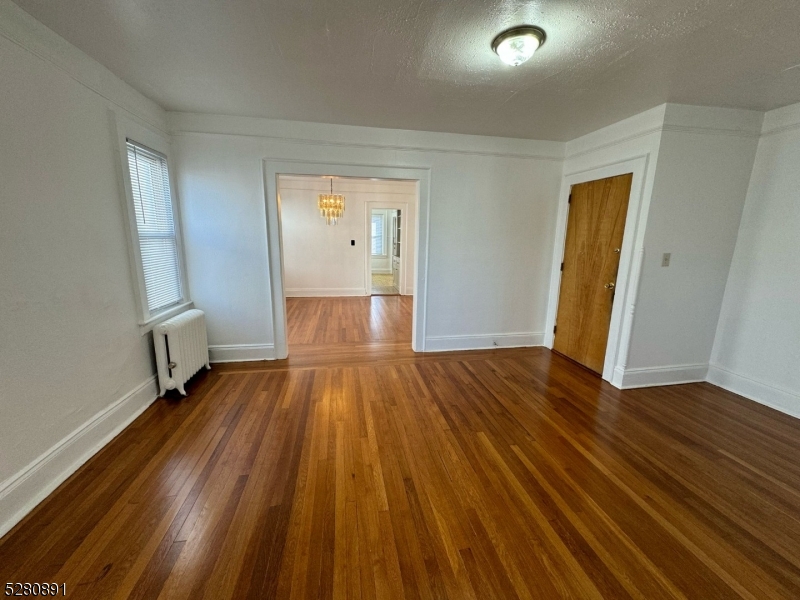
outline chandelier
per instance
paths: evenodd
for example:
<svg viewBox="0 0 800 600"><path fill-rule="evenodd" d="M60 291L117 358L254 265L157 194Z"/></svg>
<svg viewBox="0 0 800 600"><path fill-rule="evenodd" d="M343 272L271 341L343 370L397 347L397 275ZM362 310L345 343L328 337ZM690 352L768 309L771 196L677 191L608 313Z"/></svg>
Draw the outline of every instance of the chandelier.
<svg viewBox="0 0 800 600"><path fill-rule="evenodd" d="M326 220L327 225L336 224L338 219L342 217L345 209L345 199L344 195L337 194L333 194L333 178L331 178L330 194L319 194L318 199L318 207L320 211L320 215Z"/></svg>

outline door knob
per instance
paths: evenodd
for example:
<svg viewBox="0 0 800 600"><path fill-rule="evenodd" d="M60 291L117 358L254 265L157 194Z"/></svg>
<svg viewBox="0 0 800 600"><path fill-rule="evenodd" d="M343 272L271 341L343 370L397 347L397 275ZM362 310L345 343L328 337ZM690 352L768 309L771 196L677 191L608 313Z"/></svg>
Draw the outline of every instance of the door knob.
<svg viewBox="0 0 800 600"><path fill-rule="evenodd" d="M613 282L609 282L604 285L605 289L610 290L616 289L615 288L615 283Z"/></svg>

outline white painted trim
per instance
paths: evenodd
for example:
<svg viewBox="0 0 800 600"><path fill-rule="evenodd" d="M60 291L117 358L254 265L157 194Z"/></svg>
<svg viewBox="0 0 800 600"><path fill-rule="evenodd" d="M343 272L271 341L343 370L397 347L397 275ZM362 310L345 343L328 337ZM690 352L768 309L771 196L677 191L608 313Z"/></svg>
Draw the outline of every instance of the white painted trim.
<svg viewBox="0 0 800 600"><path fill-rule="evenodd" d="M243 117L180 112L172 112L167 114L171 132L177 135L196 135L254 137L276 142L336 148L353 148L371 150L384 150L407 153L436 153L530 159L561 162L564 158L565 142L419 131L280 120L255 117Z"/></svg>
<svg viewBox="0 0 800 600"><path fill-rule="evenodd" d="M160 106L124 82L105 67L47 27L9 0L0 0L0 36L19 46L40 59L45 61L82 86L101 97L112 105L165 134L168 129L166 114Z"/></svg>
<svg viewBox="0 0 800 600"><path fill-rule="evenodd" d="M565 159L570 160L603 150L653 134L659 134L665 131L734 137L757 138L761 135L761 125L763 114L757 111L711 107L702 107L669 103L663 104L567 142L565 152Z"/></svg>
<svg viewBox="0 0 800 600"><path fill-rule="evenodd" d="M143 335L153 330L154 327L162 322L186 311L194 308L194 303L190 301L189 302L185 302L162 311L151 317L148 321L139 323L139 329L141 334Z"/></svg>
<svg viewBox="0 0 800 600"><path fill-rule="evenodd" d="M237 344L235 345L209 345L209 362L214 363L241 362L268 360L272 360L276 359L274 344Z"/></svg>
<svg viewBox="0 0 800 600"><path fill-rule="evenodd" d="M627 389L693 383L705 381L708 370L708 364L690 364L688 365L675 365L651 368L645 368L623 369L619 366L615 371L615 380L620 382L620 389Z"/></svg>
<svg viewBox="0 0 800 600"><path fill-rule="evenodd" d="M708 370L707 381L717 386L774 409L800 419L800 395L789 390L777 387L762 381L733 372L717 365L711 364Z"/></svg>
<svg viewBox="0 0 800 600"><path fill-rule="evenodd" d="M335 297L358 296L365 296L365 290L361 287L356 288L286 288L286 297Z"/></svg>
<svg viewBox="0 0 800 600"><path fill-rule="evenodd" d="M264 196L266 207L267 247L271 304L275 357L282 360L288 356L284 269L281 218L281 205L278 182L279 175L322 175L346 177L390 179L415 181L417 190L415 256L414 267L415 293L413 297L412 324L412 349L418 352L425 352L428 257L430 218L430 191L431 169L427 167L413 167L393 165L372 165L263 158Z"/></svg>
<svg viewBox="0 0 800 600"><path fill-rule="evenodd" d="M543 345L544 336L543 332L532 332L528 333L496 334L447 336L440 336L428 337L426 341L426 352L434 352L489 349L498 348L533 347Z"/></svg>
<svg viewBox="0 0 800 600"><path fill-rule="evenodd" d="M172 316L187 309L191 303L182 231L180 207L177 196L177 185L169 138L153 128L141 125L118 111L111 111L113 115L117 139L117 169L124 215L126 219L126 235L130 265L141 335L148 333L156 323L168 313ZM136 223L135 211L127 149L127 143L129 139L146 146L164 155L166 159L169 173L171 198L178 258L178 268L182 292L180 305L152 315L148 308L138 229Z"/></svg>
<svg viewBox="0 0 800 600"><path fill-rule="evenodd" d="M650 198L645 196L647 171L651 154L647 153L612 164L564 175L559 201L559 208L556 226L556 236L552 262L544 345L552 349L560 293L561 271L560 267L564 256L569 208L569 197L572 185L633 172L629 203L620 256L619 266L602 378L616 386L614 374L616 366L624 370L629 345L639 281L638 276L643 258L643 238Z"/></svg>
<svg viewBox="0 0 800 600"><path fill-rule="evenodd" d="M365 266L365 286L364 295L372 295L372 275L373 271L371 266L372 258L370 254L371 248L371 211L378 209L392 209L401 210L406 216L406 224L409 211L407 202L385 200L381 201L365 201L365 215L367 254ZM400 284L398 291L399 295L409 295L406 283L406 266L409 234L407 226L402 226L402 231L400 265L400 272L399 276ZM385 224L385 231L392 227L387 218ZM414 236L417 237L417 220L415 214L415 229ZM392 256L390 251L389 258L391 264ZM393 273L390 268L388 273Z"/></svg>
<svg viewBox="0 0 800 600"><path fill-rule="evenodd" d="M731 137L754 138L759 138L761 134L757 132L735 129L731 129L708 127L691 126L672 124L665 124L659 129L662 131L708 135L715 135Z"/></svg>
<svg viewBox="0 0 800 600"><path fill-rule="evenodd" d="M648 135L660 133L664 123L667 105L663 104L654 108L632 116L567 142L565 150L565 160L569 161L592 153L629 142Z"/></svg>
<svg viewBox="0 0 800 600"><path fill-rule="evenodd" d="M764 116L761 134L765 137L796 130L800 127L800 103L790 105L767 112Z"/></svg>
<svg viewBox="0 0 800 600"><path fill-rule="evenodd" d="M155 375L150 377L136 388L99 412L20 471L0 484L0 536L4 535L78 469L130 424L156 400L159 393Z"/></svg>
<svg viewBox="0 0 800 600"><path fill-rule="evenodd" d="M388 180L371 180L365 181L361 179L346 178L342 177L337 179L335 183L337 190L343 193L356 193L368 195L380 195L381 197L397 195L406 196L413 195L409 190L410 186L408 181ZM318 177L311 178L307 176L293 176L281 175L281 189L286 190L298 190L318 192L329 192L330 179Z"/></svg>

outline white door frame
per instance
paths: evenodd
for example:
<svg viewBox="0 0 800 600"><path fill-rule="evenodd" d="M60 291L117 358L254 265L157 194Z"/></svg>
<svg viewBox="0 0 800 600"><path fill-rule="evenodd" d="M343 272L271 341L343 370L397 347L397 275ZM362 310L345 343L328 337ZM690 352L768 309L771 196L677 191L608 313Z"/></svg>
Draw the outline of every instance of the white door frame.
<svg viewBox="0 0 800 600"><path fill-rule="evenodd" d="M633 316L644 252L642 244L646 218L645 181L649 158L649 154L612 164L564 175L559 201L559 207L552 267L544 345L552 350L554 342L554 331L560 294L561 269L565 248L570 192L572 185L632 173L633 177L620 255L620 260L602 377L617 387L621 387L621 375L624 371L631 336Z"/></svg>
<svg viewBox="0 0 800 600"><path fill-rule="evenodd" d="M365 201L366 219L366 229L367 233L366 240L368 252L367 252L365 268L366 295L371 295L372 283L371 254L371 214L372 210L381 209L394 209L403 211L402 215L406 215L406 220L409 211L407 202L393 201L376 201ZM400 279L400 286L398 289L399 295L408 295L405 277L405 263L407 256L408 227L403 226L401 232ZM393 255L389 252L390 264ZM415 217L415 231L417 221Z"/></svg>
<svg viewBox="0 0 800 600"><path fill-rule="evenodd" d="M416 210L413 313L412 322L412 349L416 352L425 352L430 199L431 168L420 167L385 166L263 158L264 194L266 209L267 248L273 333L275 354L277 360L288 357L283 248L281 222L281 201L279 196L278 175L302 175L389 179L417 181Z"/></svg>

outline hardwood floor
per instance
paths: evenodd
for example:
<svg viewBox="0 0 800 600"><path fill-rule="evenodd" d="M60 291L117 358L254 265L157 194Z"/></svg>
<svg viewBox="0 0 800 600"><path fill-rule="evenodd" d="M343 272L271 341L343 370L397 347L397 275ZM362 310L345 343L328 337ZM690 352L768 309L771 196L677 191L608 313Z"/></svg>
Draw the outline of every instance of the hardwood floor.
<svg viewBox="0 0 800 600"><path fill-rule="evenodd" d="M290 346L310 344L338 344L356 342L404 342L411 343L411 332L413 296L367 296L362 297L312 298L287 298L288 341Z"/></svg>
<svg viewBox="0 0 800 600"><path fill-rule="evenodd" d="M67 582L68 597L81 598L629 598L800 598L800 423L706 383L620 392L564 358L540 348L414 355L398 323L409 318L411 304L374 298L359 302L317 299L290 300L290 360L218 365L192 383L189 398L158 401L0 542L0 582ZM373 327L372 309L385 320Z"/></svg>

